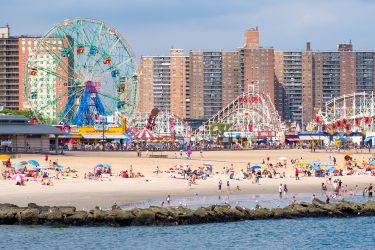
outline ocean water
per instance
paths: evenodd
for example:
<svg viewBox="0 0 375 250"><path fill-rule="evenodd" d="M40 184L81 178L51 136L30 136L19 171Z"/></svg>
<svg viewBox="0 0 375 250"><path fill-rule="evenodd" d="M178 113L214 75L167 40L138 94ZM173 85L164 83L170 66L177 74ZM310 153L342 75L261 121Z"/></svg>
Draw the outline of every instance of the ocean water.
<svg viewBox="0 0 375 250"><path fill-rule="evenodd" d="M207 224L183 226L155 227L133 227L123 228L101 227L64 227L60 228L41 226L0 226L0 249L7 249L195 249L316 249L375 249L374 229L375 217L359 217L357 218L316 218L246 221L240 222Z"/></svg>

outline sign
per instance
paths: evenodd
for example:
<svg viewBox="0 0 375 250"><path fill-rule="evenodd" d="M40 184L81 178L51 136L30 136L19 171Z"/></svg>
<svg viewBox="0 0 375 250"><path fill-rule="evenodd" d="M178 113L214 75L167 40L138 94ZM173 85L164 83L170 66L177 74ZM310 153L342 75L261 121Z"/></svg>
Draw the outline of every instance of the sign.
<svg viewBox="0 0 375 250"><path fill-rule="evenodd" d="M258 96L253 96L249 97L243 96L244 97L239 97L239 100L238 101L242 103L260 103L262 102L262 98Z"/></svg>
<svg viewBox="0 0 375 250"><path fill-rule="evenodd" d="M103 131L103 130L107 131L108 129L108 125L104 125L104 128L102 124L95 124L94 127L95 130L99 130Z"/></svg>
<svg viewBox="0 0 375 250"><path fill-rule="evenodd" d="M258 133L258 137L274 137L276 136L276 132L274 131L259 131Z"/></svg>
<svg viewBox="0 0 375 250"><path fill-rule="evenodd" d="M252 132L224 132L224 137L239 137L237 136L244 137L251 137L255 134Z"/></svg>

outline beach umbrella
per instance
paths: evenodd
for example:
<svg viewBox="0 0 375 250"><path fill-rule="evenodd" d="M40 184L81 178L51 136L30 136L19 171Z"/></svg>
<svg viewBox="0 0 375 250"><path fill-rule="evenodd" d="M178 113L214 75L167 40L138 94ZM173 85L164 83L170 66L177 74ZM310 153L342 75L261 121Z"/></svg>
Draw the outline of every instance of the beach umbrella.
<svg viewBox="0 0 375 250"><path fill-rule="evenodd" d="M279 160L287 160L289 158L282 156L284 157L280 157Z"/></svg>
<svg viewBox="0 0 375 250"><path fill-rule="evenodd" d="M209 162L204 162L203 165L206 166L211 166L213 165Z"/></svg>
<svg viewBox="0 0 375 250"><path fill-rule="evenodd" d="M338 171L337 169L332 172L336 174L339 173L339 169Z"/></svg>
<svg viewBox="0 0 375 250"><path fill-rule="evenodd" d="M143 128L143 129L137 132L134 136L139 139L142 139L153 140L157 138L159 138L159 136L157 134L146 128Z"/></svg>
<svg viewBox="0 0 375 250"><path fill-rule="evenodd" d="M328 166L330 164L326 162L323 162L319 164L322 166Z"/></svg>
<svg viewBox="0 0 375 250"><path fill-rule="evenodd" d="M370 165L375 165L375 160L374 160L370 162Z"/></svg>
<svg viewBox="0 0 375 250"><path fill-rule="evenodd" d="M21 180L25 178L25 175L20 173L17 173L12 176L12 180Z"/></svg>
<svg viewBox="0 0 375 250"><path fill-rule="evenodd" d="M305 161L301 161L296 164L301 165L305 165L310 163Z"/></svg>
<svg viewBox="0 0 375 250"><path fill-rule="evenodd" d="M27 162L32 165L37 166L41 165L36 161L34 160L28 160Z"/></svg>
<svg viewBox="0 0 375 250"><path fill-rule="evenodd" d="M60 169L63 168L63 165L59 164L58 163L56 167Z"/></svg>
<svg viewBox="0 0 375 250"><path fill-rule="evenodd" d="M262 168L258 165L255 165L250 168L254 169L258 169Z"/></svg>
<svg viewBox="0 0 375 250"><path fill-rule="evenodd" d="M102 167L106 168L110 168L112 166L109 164L104 163L106 164L102 164L101 163Z"/></svg>
<svg viewBox="0 0 375 250"><path fill-rule="evenodd" d="M98 164L94 167L96 168L100 168L104 167L103 164Z"/></svg>
<svg viewBox="0 0 375 250"><path fill-rule="evenodd" d="M19 162L12 162L12 167L18 167L23 165L27 165L27 162L26 161L23 161Z"/></svg>
<svg viewBox="0 0 375 250"><path fill-rule="evenodd" d="M332 166L334 167L330 167L327 171L329 172L327 173L331 173L336 170L336 167Z"/></svg>

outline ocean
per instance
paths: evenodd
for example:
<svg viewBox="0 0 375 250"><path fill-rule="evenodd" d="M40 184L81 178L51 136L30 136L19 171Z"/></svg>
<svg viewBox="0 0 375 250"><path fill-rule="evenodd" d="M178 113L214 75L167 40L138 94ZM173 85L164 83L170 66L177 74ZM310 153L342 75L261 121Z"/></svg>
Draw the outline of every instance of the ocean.
<svg viewBox="0 0 375 250"><path fill-rule="evenodd" d="M375 245L374 232L375 217L359 217L357 218L316 218L296 219L264 220L180 226L156 227L131 227L125 228L103 227L59 227L37 226L21 226L17 225L7 226L0 226L0 248L5 249L195 249L316 249L374 249Z"/></svg>

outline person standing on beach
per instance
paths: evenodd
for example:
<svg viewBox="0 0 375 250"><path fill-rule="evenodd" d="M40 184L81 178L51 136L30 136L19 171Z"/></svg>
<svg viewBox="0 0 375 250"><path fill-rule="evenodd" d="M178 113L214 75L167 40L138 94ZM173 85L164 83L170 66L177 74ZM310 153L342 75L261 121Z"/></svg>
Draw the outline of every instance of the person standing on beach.
<svg viewBox="0 0 375 250"><path fill-rule="evenodd" d="M218 187L220 194L222 190L222 181L220 178L219 182Z"/></svg>
<svg viewBox="0 0 375 250"><path fill-rule="evenodd" d="M129 174L130 178L133 178L133 168L131 164L130 167Z"/></svg>
<svg viewBox="0 0 375 250"><path fill-rule="evenodd" d="M371 183L368 188L368 197L371 198L372 198L373 194L373 187Z"/></svg>
<svg viewBox="0 0 375 250"><path fill-rule="evenodd" d="M284 184L284 196L287 197L288 190L287 185L288 184Z"/></svg>
<svg viewBox="0 0 375 250"><path fill-rule="evenodd" d="M230 183L231 182L227 181L227 189L228 195L230 192Z"/></svg>
<svg viewBox="0 0 375 250"><path fill-rule="evenodd" d="M280 200L282 197L283 190L283 186L281 183L279 186L279 194Z"/></svg>
<svg viewBox="0 0 375 250"><path fill-rule="evenodd" d="M299 171L297 167L295 170L295 174L296 180L299 180Z"/></svg>
<svg viewBox="0 0 375 250"><path fill-rule="evenodd" d="M170 195L168 195L166 200L167 200L168 205L170 205Z"/></svg>

